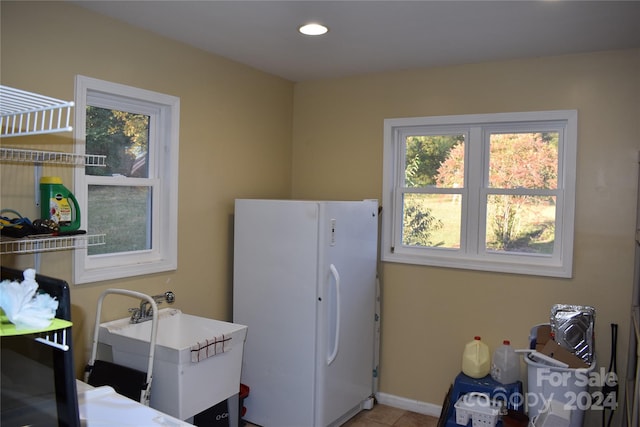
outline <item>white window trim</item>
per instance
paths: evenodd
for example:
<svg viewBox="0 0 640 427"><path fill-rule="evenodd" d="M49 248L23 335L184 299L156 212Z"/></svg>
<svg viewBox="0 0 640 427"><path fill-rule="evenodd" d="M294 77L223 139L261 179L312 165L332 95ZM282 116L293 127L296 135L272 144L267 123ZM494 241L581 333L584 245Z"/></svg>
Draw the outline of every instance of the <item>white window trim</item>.
<svg viewBox="0 0 640 427"><path fill-rule="evenodd" d="M572 277L575 204L577 137L577 110L555 110L535 112L484 114L386 119L384 123L383 205L385 209L382 216L381 261L464 269L568 278ZM424 126L440 126L444 129L465 126L477 133L479 126L492 128L505 125L512 129L520 124L531 127L540 122L563 122L564 141L559 145L558 162L558 178L556 224L557 250L551 256L493 252L479 249L465 250L403 246L399 244L402 224L402 193L397 189L404 172L404 155L398 145L404 141L401 134L415 131ZM484 230L485 215L481 212L475 223L467 218L464 208L462 214L463 239L471 239L470 247L478 248L479 230ZM488 161L488 153L466 144L468 163L466 167L475 168ZM486 184L472 186L465 182L465 188L460 191L469 198L481 198L486 192Z"/></svg>
<svg viewBox="0 0 640 427"><path fill-rule="evenodd" d="M159 181L159 185L154 186L152 217L153 230L152 235L152 248L147 251L141 251L89 256L87 249L79 249L74 252L74 283L80 284L155 273L177 269L178 180L179 129L180 99L177 97L78 75L75 82L75 149L77 154L85 155L86 119L87 99L95 93L107 102L110 95L119 100L122 106L122 98L141 101L153 104L159 117L156 126L165 126L155 130L160 136L162 149L152 151L149 155L158 156L150 162L150 166L157 165L162 173L150 168L150 177ZM80 167L74 171L74 190L79 203L81 212L87 212L88 184L84 168ZM126 184L137 178L110 178L110 185ZM88 229L87 215L81 215L81 229Z"/></svg>

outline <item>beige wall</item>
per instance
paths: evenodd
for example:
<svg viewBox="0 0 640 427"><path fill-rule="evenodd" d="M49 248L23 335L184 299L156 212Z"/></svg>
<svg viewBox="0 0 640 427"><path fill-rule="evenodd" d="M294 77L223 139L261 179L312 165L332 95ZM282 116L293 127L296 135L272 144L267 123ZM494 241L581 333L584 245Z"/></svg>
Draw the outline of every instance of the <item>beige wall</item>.
<svg viewBox="0 0 640 427"><path fill-rule="evenodd" d="M551 306L556 303L586 304L596 307L597 356L604 367L609 363L610 323L619 323L618 366L625 368L634 255L634 239L640 122L640 50L613 52L479 64L372 75L295 85L293 149L293 198L381 198L383 138L383 119L397 117L565 109L578 109L579 125L574 277L570 280L382 263L382 321L381 392L440 405L452 379L459 372L464 344L480 334L493 350L505 337L521 348L526 346L531 325L548 321Z"/></svg>
<svg viewBox="0 0 640 427"><path fill-rule="evenodd" d="M519 347L525 346L530 325L546 321L553 303L591 304L597 308L597 353L601 366L609 363L609 323L620 324L618 366L625 367L629 319L628 314L632 280L640 120L640 50L635 50L430 69L294 84L65 4L2 1L1 78L4 84L72 100L74 75L80 74L170 94L181 97L179 269L173 273L72 287L77 365L84 364L98 294L108 287L122 287L155 294L171 288L177 294L176 306L192 313L224 319L230 318L231 284L231 219L234 197L250 197L346 199L381 198L383 119L393 117L561 109L579 110L578 175L574 278L566 280L383 263L380 267L383 290L381 377L381 392L440 405L450 382L460 370L462 346L478 333L492 348L508 337ZM31 168L2 164L2 207L25 206L25 215L37 215L30 198L13 189L32 178ZM41 254L42 272L71 280L71 256L67 253ZM129 300L110 305L107 299L105 318L124 316ZM2 264L28 264L33 259L29 254L18 257L3 257ZM70 149L70 138L53 138L64 149Z"/></svg>
<svg viewBox="0 0 640 427"><path fill-rule="evenodd" d="M91 335L98 296L106 288L121 287L156 295L170 289L176 293L176 307L192 313L222 319L231 320L231 277L232 271L231 232L234 197L286 197L290 195L291 159L292 83L114 21L65 3L1 2L1 78L3 84L63 99L74 99L74 76L79 74L178 96L181 100L179 179L179 262L177 272L72 287L72 295L76 365L86 364L88 339ZM39 216L33 202L33 167L3 164L1 206L16 208L31 219ZM42 273L65 278L71 283L71 254L66 252L41 254ZM136 301L115 296L107 299L104 306L104 318L124 317L128 306L136 306ZM2 265L33 266L33 255L3 256ZM70 137L43 137L34 139L54 140L61 150L73 150ZM45 167L45 174L63 174L66 183L72 183L70 168ZM3 145L23 144L21 140L5 139Z"/></svg>

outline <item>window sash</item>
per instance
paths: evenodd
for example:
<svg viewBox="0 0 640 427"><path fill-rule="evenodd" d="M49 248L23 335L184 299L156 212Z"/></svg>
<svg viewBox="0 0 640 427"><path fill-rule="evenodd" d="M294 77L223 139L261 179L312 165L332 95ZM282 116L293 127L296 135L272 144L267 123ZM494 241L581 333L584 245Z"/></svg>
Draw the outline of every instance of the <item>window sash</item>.
<svg viewBox="0 0 640 427"><path fill-rule="evenodd" d="M385 120L384 174L383 203L389 207L387 215L383 216L382 261L400 262L450 267L564 277L571 277L572 267L573 223L575 199L575 167L577 120L577 112L572 110L543 112L430 117ZM552 254L499 251L487 249L487 199L493 195L519 195L555 197L555 236ZM558 132L558 181L556 189L532 188L489 188L489 139L491 134L502 133L535 133L540 132ZM441 135L446 133L465 134L464 177L464 188L407 187L405 182L406 140L408 136ZM403 245L403 199L407 194L459 194L462 204L460 249Z"/></svg>
<svg viewBox="0 0 640 427"><path fill-rule="evenodd" d="M173 270L177 269L177 209L179 110L179 98L145 90L77 75L76 82L76 103L75 132L77 141L84 141L86 133L86 105L149 115L148 178L86 175L84 167L74 170L76 195L83 211L87 213L89 185L148 187L151 191L151 208L145 225L150 228L151 249L88 255L87 248L74 251L74 282L78 284ZM76 146L76 153L85 155L85 145L79 142ZM88 229L87 215L83 215L81 228Z"/></svg>
<svg viewBox="0 0 640 427"><path fill-rule="evenodd" d="M149 258L156 259L160 259L160 248L154 242L160 241L160 229L152 224L158 224L160 220L159 203L153 203L159 199L160 180L156 178L129 178L93 176L87 175L86 180L87 187L93 186L112 187L129 187L148 188L150 191L149 196L150 208L148 211L146 225L147 229L146 234L150 243L150 249L117 252L101 254L87 254L87 266L91 268L106 267L110 265L108 261L102 260L110 255L130 255L147 253ZM116 222L120 218L115 218Z"/></svg>

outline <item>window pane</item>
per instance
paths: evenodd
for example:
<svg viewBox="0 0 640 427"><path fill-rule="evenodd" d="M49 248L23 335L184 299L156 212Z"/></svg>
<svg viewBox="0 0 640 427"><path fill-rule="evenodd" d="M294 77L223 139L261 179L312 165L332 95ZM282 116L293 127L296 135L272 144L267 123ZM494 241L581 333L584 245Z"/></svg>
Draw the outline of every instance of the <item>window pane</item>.
<svg viewBox="0 0 640 427"><path fill-rule="evenodd" d="M490 195L488 197L487 214L486 249L498 251L549 255L553 253L555 238L556 198L545 196Z"/></svg>
<svg viewBox="0 0 640 427"><path fill-rule="evenodd" d="M151 200L151 189L147 187L121 186L108 186L88 185L88 217L91 218L88 231L93 234L107 234L106 245L92 246L88 248L89 255L147 250L151 248L150 224Z"/></svg>
<svg viewBox="0 0 640 427"><path fill-rule="evenodd" d="M451 248L459 248L461 231L461 204L459 195L443 194L405 194L403 202L403 220L402 243L407 246L417 246Z"/></svg>
<svg viewBox="0 0 640 427"><path fill-rule="evenodd" d="M405 139L405 186L411 188L433 186L441 188L462 188L464 180L464 134L451 135L410 136Z"/></svg>
<svg viewBox="0 0 640 427"><path fill-rule="evenodd" d="M87 106L86 117L86 154L107 155L107 167L86 167L86 174L102 176L148 177L148 155L149 147L148 142L150 116L91 106Z"/></svg>
<svg viewBox="0 0 640 427"><path fill-rule="evenodd" d="M546 133L520 133L490 134L490 141L489 187L494 188L557 189L558 161L558 132L548 132Z"/></svg>

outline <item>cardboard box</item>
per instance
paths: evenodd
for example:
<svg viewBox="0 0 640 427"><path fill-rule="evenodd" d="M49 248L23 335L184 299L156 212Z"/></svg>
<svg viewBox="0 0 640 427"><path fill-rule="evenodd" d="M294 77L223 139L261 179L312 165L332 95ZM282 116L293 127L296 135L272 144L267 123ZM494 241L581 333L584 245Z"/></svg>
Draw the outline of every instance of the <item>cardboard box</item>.
<svg viewBox="0 0 640 427"><path fill-rule="evenodd" d="M537 351L547 356L568 364L568 368L589 368L589 365L581 359L573 354L568 350L560 346L559 344L552 340L548 340L542 349Z"/></svg>
<svg viewBox="0 0 640 427"><path fill-rule="evenodd" d="M548 323L547 325L542 325L538 326L536 334L536 350L541 352L545 345L551 338L551 327Z"/></svg>

